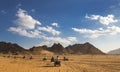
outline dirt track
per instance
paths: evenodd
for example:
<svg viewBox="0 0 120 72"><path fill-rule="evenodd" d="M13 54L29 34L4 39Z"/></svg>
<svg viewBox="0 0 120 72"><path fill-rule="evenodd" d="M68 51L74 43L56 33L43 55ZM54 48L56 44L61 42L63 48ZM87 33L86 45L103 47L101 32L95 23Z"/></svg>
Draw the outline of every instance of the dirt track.
<svg viewBox="0 0 120 72"><path fill-rule="evenodd" d="M61 64L63 64L59 67L54 67L54 64L49 61L51 60L43 61L42 62L42 57L40 58L39 56L35 56L34 59L31 60L27 59L18 58L14 59L15 58L0 57L0 72L120 72L120 56L99 56L95 55L97 56L85 55L81 55L83 56L67 56L69 59L69 61L62 61L61 59ZM62 60L62 56L60 56L61 58Z"/></svg>

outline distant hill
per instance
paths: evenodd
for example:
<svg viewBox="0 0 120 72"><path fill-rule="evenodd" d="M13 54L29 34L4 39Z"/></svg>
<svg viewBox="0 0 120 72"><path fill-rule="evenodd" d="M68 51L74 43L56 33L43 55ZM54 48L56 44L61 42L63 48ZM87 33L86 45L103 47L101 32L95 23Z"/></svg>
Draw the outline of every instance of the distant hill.
<svg viewBox="0 0 120 72"><path fill-rule="evenodd" d="M104 53L91 44L87 42L88 43L81 44L77 44L71 45L67 47L66 48L67 52L71 54L104 54Z"/></svg>
<svg viewBox="0 0 120 72"><path fill-rule="evenodd" d="M19 53L24 53L26 50L20 46L16 44L13 44L9 42L10 43L4 42L0 42L0 53L6 54L10 53L14 54Z"/></svg>
<svg viewBox="0 0 120 72"><path fill-rule="evenodd" d="M55 54L49 51L45 49L47 49L47 46L39 46L37 47L33 47L29 49L29 52L36 55L40 54L43 55L51 55Z"/></svg>
<svg viewBox="0 0 120 72"><path fill-rule="evenodd" d="M59 43L57 44L58 43L54 43L52 46L47 49L47 50L52 52L56 54L67 54L67 52L65 48Z"/></svg>
<svg viewBox="0 0 120 72"><path fill-rule="evenodd" d="M120 48L114 50L112 50L107 53L109 54L120 54Z"/></svg>
<svg viewBox="0 0 120 72"><path fill-rule="evenodd" d="M51 47L47 47L46 45L43 46L33 47L28 50L27 50L16 44L9 43L5 42L0 42L0 53L4 53L5 54L10 53L14 54L15 53L23 53L38 54L46 55L61 54L104 54L104 53L91 44L87 42L88 43L80 44L76 44L65 47L64 47L59 43L54 43Z"/></svg>
<svg viewBox="0 0 120 72"><path fill-rule="evenodd" d="M104 53L91 44L87 42L88 43L80 44L76 44L68 46L64 48L60 43L56 44L57 43L53 44L53 46L49 48L48 49L48 50L56 54L106 54Z"/></svg>

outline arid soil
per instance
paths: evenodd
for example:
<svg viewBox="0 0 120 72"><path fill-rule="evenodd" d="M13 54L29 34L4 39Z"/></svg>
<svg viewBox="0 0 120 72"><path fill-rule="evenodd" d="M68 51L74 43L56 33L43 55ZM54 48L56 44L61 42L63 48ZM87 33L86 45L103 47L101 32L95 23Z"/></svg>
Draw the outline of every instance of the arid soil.
<svg viewBox="0 0 120 72"><path fill-rule="evenodd" d="M29 56L26 56L25 60L24 58L23 60L22 56L15 56L18 58L14 58L14 56L7 57L7 54L4 58L3 55L1 55L0 58L0 72L120 72L120 55L69 55L65 56L70 60L67 61L63 61L63 57L65 57L61 55L60 58L61 62L61 66L59 67L60 66L55 67L53 62L52 64L50 61L51 56L42 56L36 55L38 56L32 55L33 59L31 59L30 61ZM45 61L41 60L45 57L48 59Z"/></svg>

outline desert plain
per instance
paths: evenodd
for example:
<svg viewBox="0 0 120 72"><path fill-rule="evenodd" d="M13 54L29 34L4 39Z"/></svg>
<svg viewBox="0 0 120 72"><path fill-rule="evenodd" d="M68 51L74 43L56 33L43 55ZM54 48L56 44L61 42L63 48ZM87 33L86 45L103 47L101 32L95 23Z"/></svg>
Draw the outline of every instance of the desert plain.
<svg viewBox="0 0 120 72"><path fill-rule="evenodd" d="M9 57L6 56L8 55L0 55L0 72L120 72L120 55L60 55L61 66L57 66L55 67L53 62L50 62L50 60L52 56L46 55L48 56L44 55L32 55L33 59L29 59L30 56L28 54L24 60L22 57L22 55L17 55L15 59L13 55L12 55ZM66 61L63 61L63 58L64 56L68 58L70 60ZM43 61L44 56L48 60ZM56 55L53 56L56 57Z"/></svg>

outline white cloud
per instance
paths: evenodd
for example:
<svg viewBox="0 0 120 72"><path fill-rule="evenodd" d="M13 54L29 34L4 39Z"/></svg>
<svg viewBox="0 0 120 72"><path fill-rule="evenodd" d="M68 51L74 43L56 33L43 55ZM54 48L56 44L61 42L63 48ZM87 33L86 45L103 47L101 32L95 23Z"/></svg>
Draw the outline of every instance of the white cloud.
<svg viewBox="0 0 120 72"><path fill-rule="evenodd" d="M32 16L28 15L26 11L21 9L19 9L16 15L18 18L19 19L15 20L15 23L17 23L17 26L15 27L9 27L8 31L19 34L19 35L24 36L31 38L39 38L44 40L38 45L42 44L40 45L43 45L44 44L49 46L53 44L54 43L60 43L64 45L64 46L70 44L75 43L73 42L77 41L76 37L71 37L63 38L58 36L61 32L56 30L52 27L50 26L42 27L40 22L39 21L32 18ZM51 33L52 35L51 37L47 37L49 36L44 34L46 32ZM57 23L53 23L54 26L58 26L58 25ZM38 26L39 25L41 26Z"/></svg>
<svg viewBox="0 0 120 72"><path fill-rule="evenodd" d="M89 15L87 15L84 17L92 20L98 20L101 24L108 25L112 23L114 23L118 22L118 20L113 18L116 17L112 14L110 14L106 16L94 15L87 16Z"/></svg>
<svg viewBox="0 0 120 72"><path fill-rule="evenodd" d="M16 22L14 23L17 23L17 27L11 27L7 30L9 31L17 33L20 35L28 37L35 37L40 35L41 37L41 32L39 31L45 31L51 33L53 35L58 35L62 32L56 30L49 26L45 27L41 27L39 26L39 28L37 29L34 27L37 25L42 25L41 24L38 20L33 19L33 17L27 14L27 11L20 9L17 11L16 17L17 15L18 19L14 21Z"/></svg>
<svg viewBox="0 0 120 72"><path fill-rule="evenodd" d="M37 38L42 36L44 34L39 31L40 30L35 29L36 24L40 25L42 24L38 21L32 18L32 16L28 15L26 11L21 9L19 9L16 15L18 18L19 19L15 20L15 23L17 23L17 26L15 27L11 27L7 30L15 33L18 33L19 35L28 37L33 38Z"/></svg>
<svg viewBox="0 0 120 72"><path fill-rule="evenodd" d="M70 41L77 41L77 38L75 37L68 37L66 38Z"/></svg>
<svg viewBox="0 0 120 72"><path fill-rule="evenodd" d="M50 25L57 27L59 27L58 23L53 23Z"/></svg>
<svg viewBox="0 0 120 72"><path fill-rule="evenodd" d="M64 46L71 44L77 41L76 37L69 37L65 38L57 37L46 37L46 36L42 38L47 41L44 42L46 43L47 42L48 45L52 45L54 43L59 43L63 45ZM45 44L45 45L46 45L47 44Z"/></svg>
<svg viewBox="0 0 120 72"><path fill-rule="evenodd" d="M55 43L48 41L44 41L40 43L35 46L39 46L48 45L46 46L50 47Z"/></svg>
<svg viewBox="0 0 120 72"><path fill-rule="evenodd" d="M84 17L92 20L98 20L100 16L101 15L93 15L89 16L87 15Z"/></svg>
<svg viewBox="0 0 120 72"><path fill-rule="evenodd" d="M58 35L62 32L56 30L49 26L45 27L40 27L37 29L48 32L54 35Z"/></svg>
<svg viewBox="0 0 120 72"><path fill-rule="evenodd" d="M37 45L35 46L39 46L46 45L50 47L51 46L55 43L59 43L63 45L63 46L67 46L67 45L75 43L77 40L77 38L75 37L69 37L65 38L57 37L47 37L45 36L43 37L44 41Z"/></svg>
<svg viewBox="0 0 120 72"><path fill-rule="evenodd" d="M20 26L18 27L21 27L25 29L34 29L35 27L35 25L41 25L41 23L37 20L35 20L32 16L28 15L26 11L21 9L19 9L16 15L18 18L15 22Z"/></svg>
<svg viewBox="0 0 120 72"><path fill-rule="evenodd" d="M98 30L84 29L72 28L75 32L81 33L86 35L87 37L92 38L96 38L102 36L112 35L116 35L116 34L120 33L120 27L114 26L110 26L112 27L107 27L106 29L100 28Z"/></svg>
<svg viewBox="0 0 120 72"><path fill-rule="evenodd" d="M28 37L33 38L39 38L41 34L42 35L43 34L39 31L38 30L28 31L19 27L11 27L7 30L15 33L18 33L19 35Z"/></svg>

